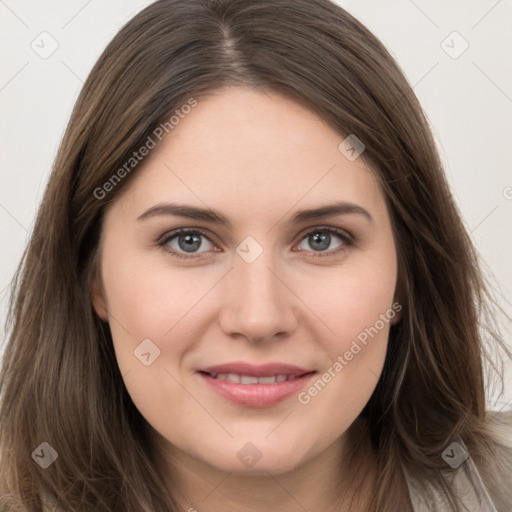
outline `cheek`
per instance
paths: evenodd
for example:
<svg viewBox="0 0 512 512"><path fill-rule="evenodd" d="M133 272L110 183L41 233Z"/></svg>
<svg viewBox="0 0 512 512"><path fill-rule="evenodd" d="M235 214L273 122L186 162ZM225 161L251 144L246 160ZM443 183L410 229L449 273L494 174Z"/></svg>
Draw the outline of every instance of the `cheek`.
<svg viewBox="0 0 512 512"><path fill-rule="evenodd" d="M364 408L374 391L380 377L386 356L390 324L389 321L381 320L380 315L390 311L393 313L388 301L383 301L380 308L375 304L372 310L366 309L364 315L365 321L357 320L346 314L337 315L338 321L335 325L338 334L332 337L329 346L324 346L328 355L327 360L310 384L300 392L297 398L299 405L300 416L308 425L308 430L322 432L322 438L316 440L313 449L322 449L325 440L333 441L349 428Z"/></svg>
<svg viewBox="0 0 512 512"><path fill-rule="evenodd" d="M300 279L295 279L294 290L324 327L325 335L320 337L318 342L322 344L324 349L332 355L337 355L350 349L350 342L367 329L378 323L377 327L379 331L383 330L381 319L383 315L393 318L395 314L392 308L396 282L396 265L392 253L388 254L368 254L363 257L347 261L347 263L334 268L319 268L301 273Z"/></svg>
<svg viewBox="0 0 512 512"><path fill-rule="evenodd" d="M317 284L322 283L322 294L309 283L309 289L317 291L309 294L315 315L329 328L328 334L319 337L319 341L326 356L319 374L309 387L304 390L297 399L308 411L308 418L319 425L331 425L333 436L347 420L347 428L364 407L374 390L380 376L386 356L388 339L391 322L400 309L399 303L393 303L396 278L396 270L391 257L389 261L375 260L373 265L369 262L347 265L342 270L338 269L331 279L317 280Z"/></svg>
<svg viewBox="0 0 512 512"><path fill-rule="evenodd" d="M116 349L131 351L144 339L149 338L165 352L171 351L175 353L184 348L179 341L188 338L183 333L190 325L191 312L195 316L202 306L201 301L219 279L219 275L209 272L200 272L190 268L172 269L161 263L147 262L142 255L120 260L114 257L105 258L103 269L103 279L107 295L109 313L112 317L110 323Z"/></svg>
<svg viewBox="0 0 512 512"><path fill-rule="evenodd" d="M218 280L218 276L198 276L191 278L191 272L174 270L143 261L142 258L126 258L122 261L112 258L104 258L103 279L108 301L109 321L117 362L127 390L140 413L152 424L168 428L171 409L164 410L172 402L172 409L186 415L193 405L180 384L183 379L180 363L189 349L194 346L194 340L200 339L200 333L195 331L202 327L197 317L201 314L201 299Z"/></svg>

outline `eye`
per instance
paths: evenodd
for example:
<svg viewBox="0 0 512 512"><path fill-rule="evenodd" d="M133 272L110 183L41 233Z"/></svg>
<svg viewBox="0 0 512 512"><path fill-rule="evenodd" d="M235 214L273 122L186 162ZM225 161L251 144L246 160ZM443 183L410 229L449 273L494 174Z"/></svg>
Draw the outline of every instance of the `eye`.
<svg viewBox="0 0 512 512"><path fill-rule="evenodd" d="M179 229L165 235L158 243L158 245L163 247L174 256L187 259L202 257L202 252L197 253L197 250L206 246L206 250L215 247L208 237L206 233L197 229ZM201 239L206 239L206 245ZM188 253L190 255L184 255Z"/></svg>
<svg viewBox="0 0 512 512"><path fill-rule="evenodd" d="M328 227L321 227L307 233L305 237L302 238L301 243L305 241L309 246L313 248L313 257L324 257L334 255L346 250L353 245L353 239L345 232L339 229ZM342 241L338 246L333 249L332 246L333 238L337 238ZM307 250L307 248L301 247L299 243L299 251Z"/></svg>

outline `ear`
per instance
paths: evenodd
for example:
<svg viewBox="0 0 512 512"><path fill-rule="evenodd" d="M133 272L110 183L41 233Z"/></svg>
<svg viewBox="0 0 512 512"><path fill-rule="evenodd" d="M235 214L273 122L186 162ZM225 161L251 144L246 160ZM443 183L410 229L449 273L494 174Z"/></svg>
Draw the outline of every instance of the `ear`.
<svg viewBox="0 0 512 512"><path fill-rule="evenodd" d="M395 313L394 317L391 320L391 325L395 325L400 322L404 312L405 297L406 297L405 291L405 287L401 272L397 278L397 283L393 300L393 310Z"/></svg>
<svg viewBox="0 0 512 512"><path fill-rule="evenodd" d="M393 303L393 310L395 311L395 315L394 316L391 320L391 325L396 325L401 320L403 311L403 306L401 301L396 297Z"/></svg>
<svg viewBox="0 0 512 512"><path fill-rule="evenodd" d="M91 284L90 293L93 306L95 310L98 315L103 321L108 322L108 311L104 294L103 288L100 277L98 272L95 272L91 280Z"/></svg>

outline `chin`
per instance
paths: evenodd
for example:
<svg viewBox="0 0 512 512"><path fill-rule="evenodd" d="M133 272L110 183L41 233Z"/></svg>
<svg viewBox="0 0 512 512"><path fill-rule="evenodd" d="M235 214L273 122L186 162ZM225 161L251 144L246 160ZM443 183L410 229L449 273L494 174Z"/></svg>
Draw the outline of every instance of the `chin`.
<svg viewBox="0 0 512 512"><path fill-rule="evenodd" d="M253 443L249 441L241 441L235 440L233 449L225 445L220 447L220 453L210 453L208 459L204 461L218 469L226 472L230 472L242 475L268 475L268 473L277 474L289 472L299 466L303 462L304 454L299 453L296 446L285 446L281 445L278 449L267 442L263 447L263 441L258 445L257 441Z"/></svg>

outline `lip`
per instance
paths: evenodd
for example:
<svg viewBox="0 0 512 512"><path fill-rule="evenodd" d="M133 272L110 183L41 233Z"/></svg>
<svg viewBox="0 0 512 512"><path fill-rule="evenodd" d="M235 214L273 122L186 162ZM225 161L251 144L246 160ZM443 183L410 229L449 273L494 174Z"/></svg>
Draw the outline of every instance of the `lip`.
<svg viewBox="0 0 512 512"><path fill-rule="evenodd" d="M283 401L292 396L297 394L316 373L316 371L279 363L273 363L257 366L240 362L219 365L198 370L198 374L211 389L224 398L238 405L254 408L262 408L271 406ZM221 373L231 373L250 376L263 377L281 374L294 375L295 379L269 384L242 384L213 378L210 374L219 374Z"/></svg>

